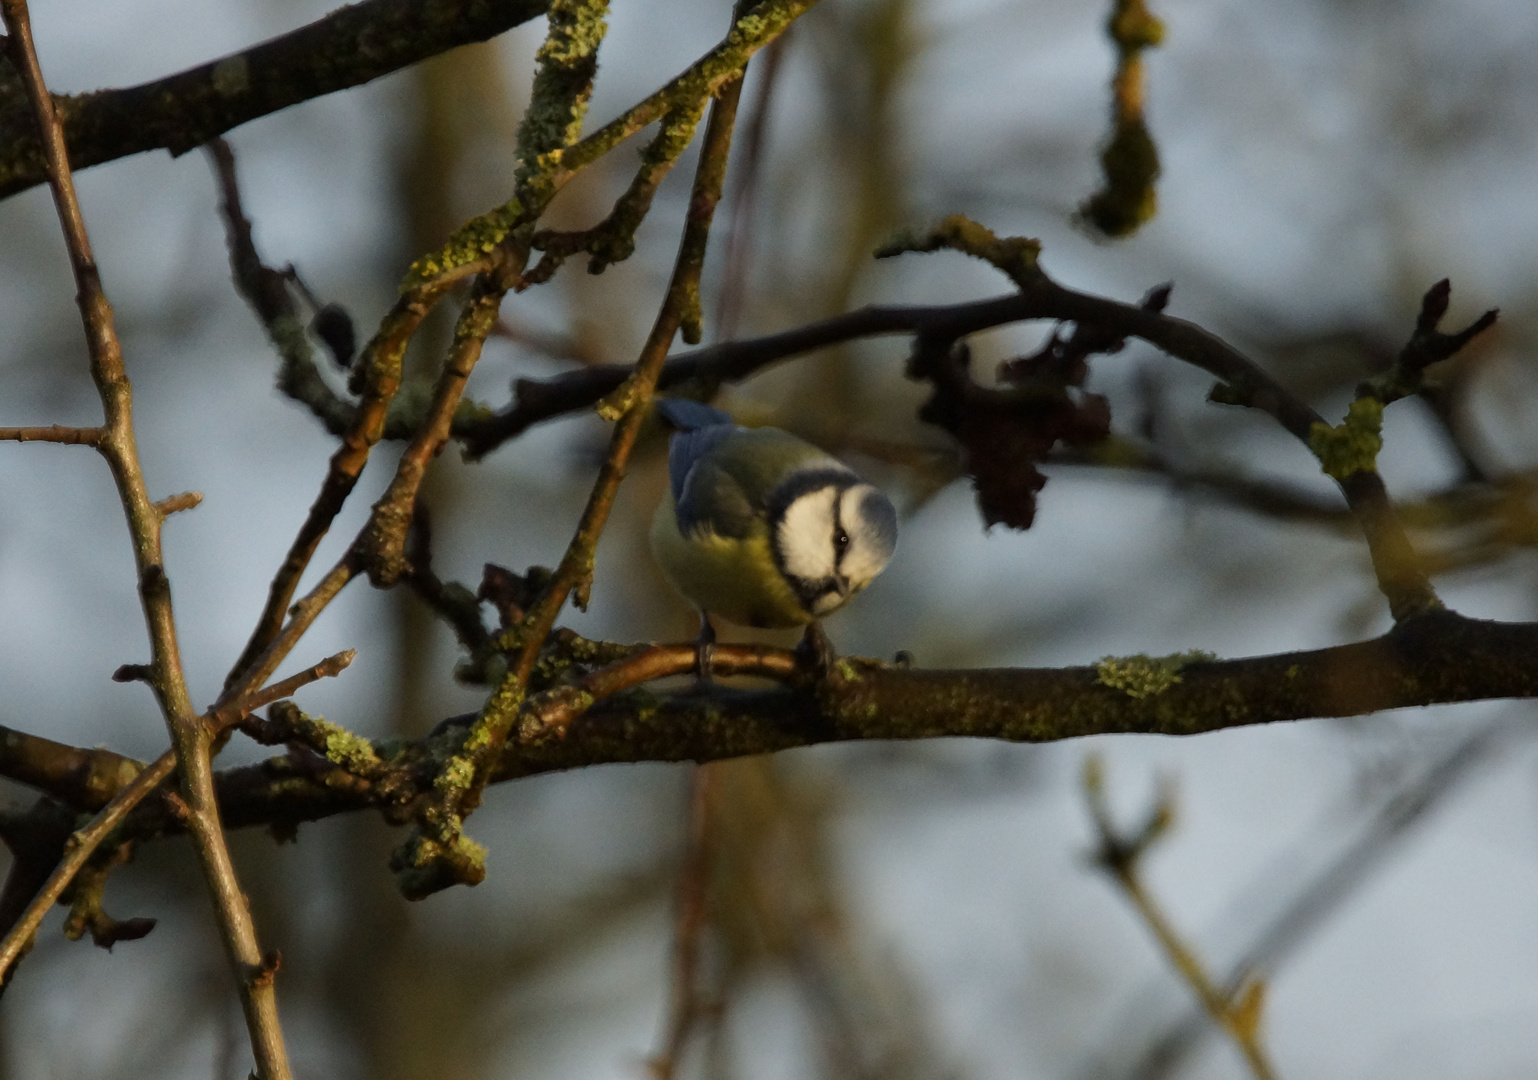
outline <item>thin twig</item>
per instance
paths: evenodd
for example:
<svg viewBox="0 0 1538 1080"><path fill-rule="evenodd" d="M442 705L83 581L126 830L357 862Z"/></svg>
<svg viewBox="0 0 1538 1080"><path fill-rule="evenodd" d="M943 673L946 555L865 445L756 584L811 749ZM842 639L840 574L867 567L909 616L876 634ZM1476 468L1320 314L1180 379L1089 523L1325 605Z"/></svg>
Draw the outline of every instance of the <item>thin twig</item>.
<svg viewBox="0 0 1538 1080"><path fill-rule="evenodd" d="M453 340L435 388L433 403L417 432L402 455L388 489L374 505L365 533L360 536L361 550L372 583L383 588L393 585L410 569L405 550L414 507L429 464L448 441L452 420L467 382L481 354L486 338L496 324L500 303L514 281L509 272L480 274L460 313Z"/></svg>
<svg viewBox="0 0 1538 1080"><path fill-rule="evenodd" d="M226 678L226 691L233 687L278 637L300 579L353 489L383 431L387 414L401 383L402 362L407 345L444 290L425 286L406 290L382 321L376 334L354 364L354 372L361 377L361 400L347 408L351 421L343 427L341 444L331 457L320 491L269 587L268 598L245 647ZM251 226L243 211L233 151L221 138L210 144L209 151L221 189L221 203L235 281L275 340L289 339L274 324L293 313L283 274L264 265L254 245ZM309 372L323 386L307 350L303 358L284 354L283 366ZM269 675L283 657L276 656L268 669L243 682L248 688Z"/></svg>
<svg viewBox="0 0 1538 1080"><path fill-rule="evenodd" d="M586 608L596 547L644 420L671 342L682 327L688 340L699 340L699 284L710 226L721 193L742 80L741 66L717 82L719 96L711 108L672 279L650 334L624 389L600 412L617 421L607 453L575 533L546 590L516 629L515 660L468 733L464 749L442 767L436 798L419 813L418 828L391 860L406 896L419 897L456 883L478 881L484 876L483 851L462 833L462 821L477 805L493 773L498 754L516 725L534 665L562 607L573 593L579 606ZM764 0L754 12L788 18L806 6L809 0ZM735 29L722 47L744 48Z"/></svg>
<svg viewBox="0 0 1538 1080"><path fill-rule="evenodd" d="M738 168L729 198L730 217L723 257L722 282L716 320L715 339L724 341L735 335L746 290L748 262L754 236L755 200L763 168L765 137L770 113L790 32L786 31L765 49L758 82L758 91L744 131L742 150L736 160Z"/></svg>
<svg viewBox="0 0 1538 1080"><path fill-rule="evenodd" d="M1532 735L1530 708L1516 708L1509 717L1489 723L1436 756L1426 766L1378 800L1365 821L1348 822L1343 834L1340 821L1329 822L1327 839L1317 836L1302 839L1303 850L1283 857L1239 895L1246 898L1231 913L1246 943L1225 950L1231 959L1213 965L1222 970L1221 987L1230 998L1238 995L1252 971L1263 969L1275 974L1348 900L1355 896L1418 826L1422 826L1499 751L1507 750L1515 737ZM1129 1020L1114 1025L1119 1037L1100 1043L1097 1056L1076 1072L1077 1076L1145 1080L1174 1076L1211 1030L1205 1008L1175 1011L1157 1006L1151 995L1164 989L1151 987L1129 1004Z"/></svg>
<svg viewBox="0 0 1538 1080"><path fill-rule="evenodd" d="M650 125L662 120L664 127L675 129L664 142L688 141L704 102L713 97L720 101L728 84L739 83L745 66L756 52L774 40L796 19L812 7L817 0L762 0L746 13L734 12L732 29L722 41L668 83L586 138L553 150L544 158L548 167L539 178L539 194L533 204L519 198L462 227L444 250L416 262L407 281L454 280L487 270L504 256L481 242L487 233L512 237L531 226L550 198L577 174ZM644 189L654 171L645 162L637 181ZM654 144L647 153L676 158L668 149Z"/></svg>
<svg viewBox="0 0 1538 1080"><path fill-rule="evenodd" d="M47 442L72 445L98 446L104 435L103 429L96 427L68 427L57 425L51 425L44 427L10 427L0 428L0 441L33 442Z"/></svg>
<svg viewBox="0 0 1538 1080"><path fill-rule="evenodd" d="M331 656L312 667L253 693L233 700L211 712L210 722L220 728L237 724L252 712L273 702L289 696L304 686L324 678L333 677L349 666L356 656L356 650L348 649Z"/></svg>
<svg viewBox="0 0 1538 1080"><path fill-rule="evenodd" d="M0 945L0 986L8 981L12 965L27 947L45 915L99 846L131 810L168 778L176 766L176 750L168 750L120 789L89 824L73 833L66 842L64 858ZM238 699L210 713L206 722L211 730L237 724L253 711L269 703L291 695L294 691L319 679L334 676L347 667L356 655L353 649L332 656L313 667L257 692Z"/></svg>
<svg viewBox="0 0 1538 1080"><path fill-rule="evenodd" d="M358 573L361 562L355 551L357 541L312 589L291 608L287 621L264 649L255 655L241 671L240 678L226 686L214 708L219 708L249 692L272 674L329 604Z"/></svg>
<svg viewBox="0 0 1538 1080"><path fill-rule="evenodd" d="M176 765L175 750L168 750L145 768L107 804L89 824L73 833L66 842L64 857L0 944L0 983L9 981L13 966L30 944L44 917L101 843L133 808L170 776Z"/></svg>
<svg viewBox="0 0 1538 1080"><path fill-rule="evenodd" d="M176 513L191 510L201 504L203 497L202 492L192 491L177 494L158 501L154 505L157 512L164 518Z"/></svg>
<svg viewBox="0 0 1538 1080"><path fill-rule="evenodd" d="M677 332L697 308L699 283L710 225L721 193L742 80L741 72L724 86L710 112L683 236L670 285L651 332L625 386L623 408L610 443L609 449L575 534L545 595L525 620L527 635L511 678L519 687L525 686L539 652L569 594L576 591L579 605L585 607L593 556L653 394L669 348Z"/></svg>
<svg viewBox="0 0 1538 1080"><path fill-rule="evenodd" d="M595 704L632 687L671 676L688 674L698 669L698 648L694 644L668 644L646 646L628 657L593 672L571 686L563 686L530 699L518 722L519 741L530 741L554 735L561 736L580 715ZM800 670L793 651L758 645L717 645L711 659L712 671L722 676L760 676L784 681L794 678Z"/></svg>

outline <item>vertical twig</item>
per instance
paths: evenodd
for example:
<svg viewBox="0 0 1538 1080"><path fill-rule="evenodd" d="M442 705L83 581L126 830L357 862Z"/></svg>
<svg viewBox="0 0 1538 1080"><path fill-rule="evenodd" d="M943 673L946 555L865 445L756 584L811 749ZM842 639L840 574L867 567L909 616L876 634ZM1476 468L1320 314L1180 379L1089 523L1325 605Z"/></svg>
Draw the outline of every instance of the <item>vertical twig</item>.
<svg viewBox="0 0 1538 1080"><path fill-rule="evenodd" d="M1083 788L1097 832L1098 846L1094 853L1095 862L1114 878L1130 899L1181 977L1185 980L1215 1023L1229 1033L1257 1080L1277 1080L1275 1072L1260 1042L1260 1023L1266 985L1260 978L1248 978L1229 996L1208 973L1192 947L1181 936L1141 881L1139 862L1150 846L1168 831L1174 820L1174 801L1168 789L1162 792L1141 828L1133 834L1123 834L1115 827L1104 793L1103 769L1099 756L1091 755L1085 762Z"/></svg>
<svg viewBox="0 0 1538 1080"><path fill-rule="evenodd" d="M604 461L574 535L546 590L504 644L515 660L468 733L461 751L443 765L435 785L438 797L419 812L417 829L391 859L406 896L418 898L456 883L476 883L484 877L484 850L463 834L463 818L477 806L499 753L514 728L538 655L568 597L586 608L596 548L654 393L672 341L681 329L686 342L697 343L701 335L700 280L710 227L722 190L744 70L740 68L724 78L710 112L678 253L669 286L651 331L627 381L599 405L599 414L617 422ZM741 16L740 7L733 13L734 27Z"/></svg>
<svg viewBox="0 0 1538 1080"><path fill-rule="evenodd" d="M262 1080L287 1080L290 1074L278 1018L270 964L264 963L252 921L225 844L214 796L210 758L211 733L191 704L181 666L169 582L163 567L161 547L162 514L149 496L139 463L132 418L132 396L111 309L104 293L72 181L62 129L36 57L26 0L0 0L14 64L24 84L43 142L46 169L77 286L77 300L87 336L91 372L103 403L105 421L98 447L107 460L128 520L142 603L151 642L150 681L170 730L189 814L188 823L206 880L215 899L222 937L238 981L258 1073Z"/></svg>
<svg viewBox="0 0 1538 1080"><path fill-rule="evenodd" d="M721 292L717 311L715 339L728 341L736 332L746 291L747 270L754 232L754 205L763 166L766 131L788 37L788 30L765 49L757 93L745 127L742 150L738 158L739 166L729 199L730 218L724 251Z"/></svg>
<svg viewBox="0 0 1538 1080"><path fill-rule="evenodd" d="M686 338L697 340L699 320L699 284L710 226L721 194L742 81L741 71L721 91L711 109L691 195L686 222L670 284L651 331L629 379L600 406L600 412L618 420L607 453L574 536L548 588L520 626L518 660L484 710L471 740L480 748L476 782L466 796L472 805L495 757L495 750L506 740L540 650L567 598L574 593L580 607L587 603L595 550L655 390L659 374L675 336L683 327Z"/></svg>
<svg viewBox="0 0 1538 1080"><path fill-rule="evenodd" d="M1154 216L1156 209L1156 183L1160 170L1158 151L1145 123L1142 52L1161 43L1165 31L1161 22L1147 10L1144 0L1114 0L1105 29L1117 51L1117 68L1112 80L1112 123L1100 156L1104 183L1079 209L1079 219L1108 238L1128 237Z"/></svg>
<svg viewBox="0 0 1538 1080"><path fill-rule="evenodd" d="M540 648L569 594L575 593L579 606L586 606L595 550L653 395L659 374L675 335L683 328L686 340L699 340L699 286L710 227L721 194L743 78L740 72L721 91L711 109L691 196L684 231L667 293L629 379L598 408L618 420L606 457L574 536L546 594L525 621L528 630L514 675L520 687L526 684Z"/></svg>
<svg viewBox="0 0 1538 1080"><path fill-rule="evenodd" d="M688 845L679 876L674 937L673 966L668 1011L661 1048L648 1064L654 1080L674 1080L689 1039L706 1013L699 984L702 944L710 919L710 889L713 865L709 820L715 779L719 771L712 763L696 766L691 777Z"/></svg>

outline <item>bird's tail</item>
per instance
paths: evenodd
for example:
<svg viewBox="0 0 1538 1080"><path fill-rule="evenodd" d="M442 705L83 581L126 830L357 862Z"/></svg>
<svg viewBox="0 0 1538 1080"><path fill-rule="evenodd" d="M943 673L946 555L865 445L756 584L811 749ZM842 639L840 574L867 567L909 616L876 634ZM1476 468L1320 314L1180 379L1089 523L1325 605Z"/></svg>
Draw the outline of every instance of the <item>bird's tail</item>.
<svg viewBox="0 0 1538 1080"><path fill-rule="evenodd" d="M669 425L681 431L693 431L725 424L731 426L734 422L732 417L724 411L696 401L680 398L668 398L657 401L657 411Z"/></svg>

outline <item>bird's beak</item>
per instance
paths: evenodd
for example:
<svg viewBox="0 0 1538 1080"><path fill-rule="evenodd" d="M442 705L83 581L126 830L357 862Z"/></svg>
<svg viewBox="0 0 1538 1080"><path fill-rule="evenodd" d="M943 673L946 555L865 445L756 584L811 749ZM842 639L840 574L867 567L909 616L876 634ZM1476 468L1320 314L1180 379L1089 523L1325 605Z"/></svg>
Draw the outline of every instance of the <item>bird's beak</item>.
<svg viewBox="0 0 1538 1080"><path fill-rule="evenodd" d="M834 584L840 596L846 598L850 595L851 589L851 584L848 578L842 575L834 575Z"/></svg>

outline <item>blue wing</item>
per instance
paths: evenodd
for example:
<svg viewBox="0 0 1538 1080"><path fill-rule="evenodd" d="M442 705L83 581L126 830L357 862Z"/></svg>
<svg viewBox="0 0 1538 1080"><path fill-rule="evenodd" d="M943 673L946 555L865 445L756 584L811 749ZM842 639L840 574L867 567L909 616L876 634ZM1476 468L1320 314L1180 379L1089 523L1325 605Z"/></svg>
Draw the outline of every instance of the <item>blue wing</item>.
<svg viewBox="0 0 1538 1080"><path fill-rule="evenodd" d="M675 503L681 502L690 473L702 458L737 430L730 416L721 410L686 399L664 399L657 404L658 412L678 430L671 436L669 448L669 472L670 484Z"/></svg>

